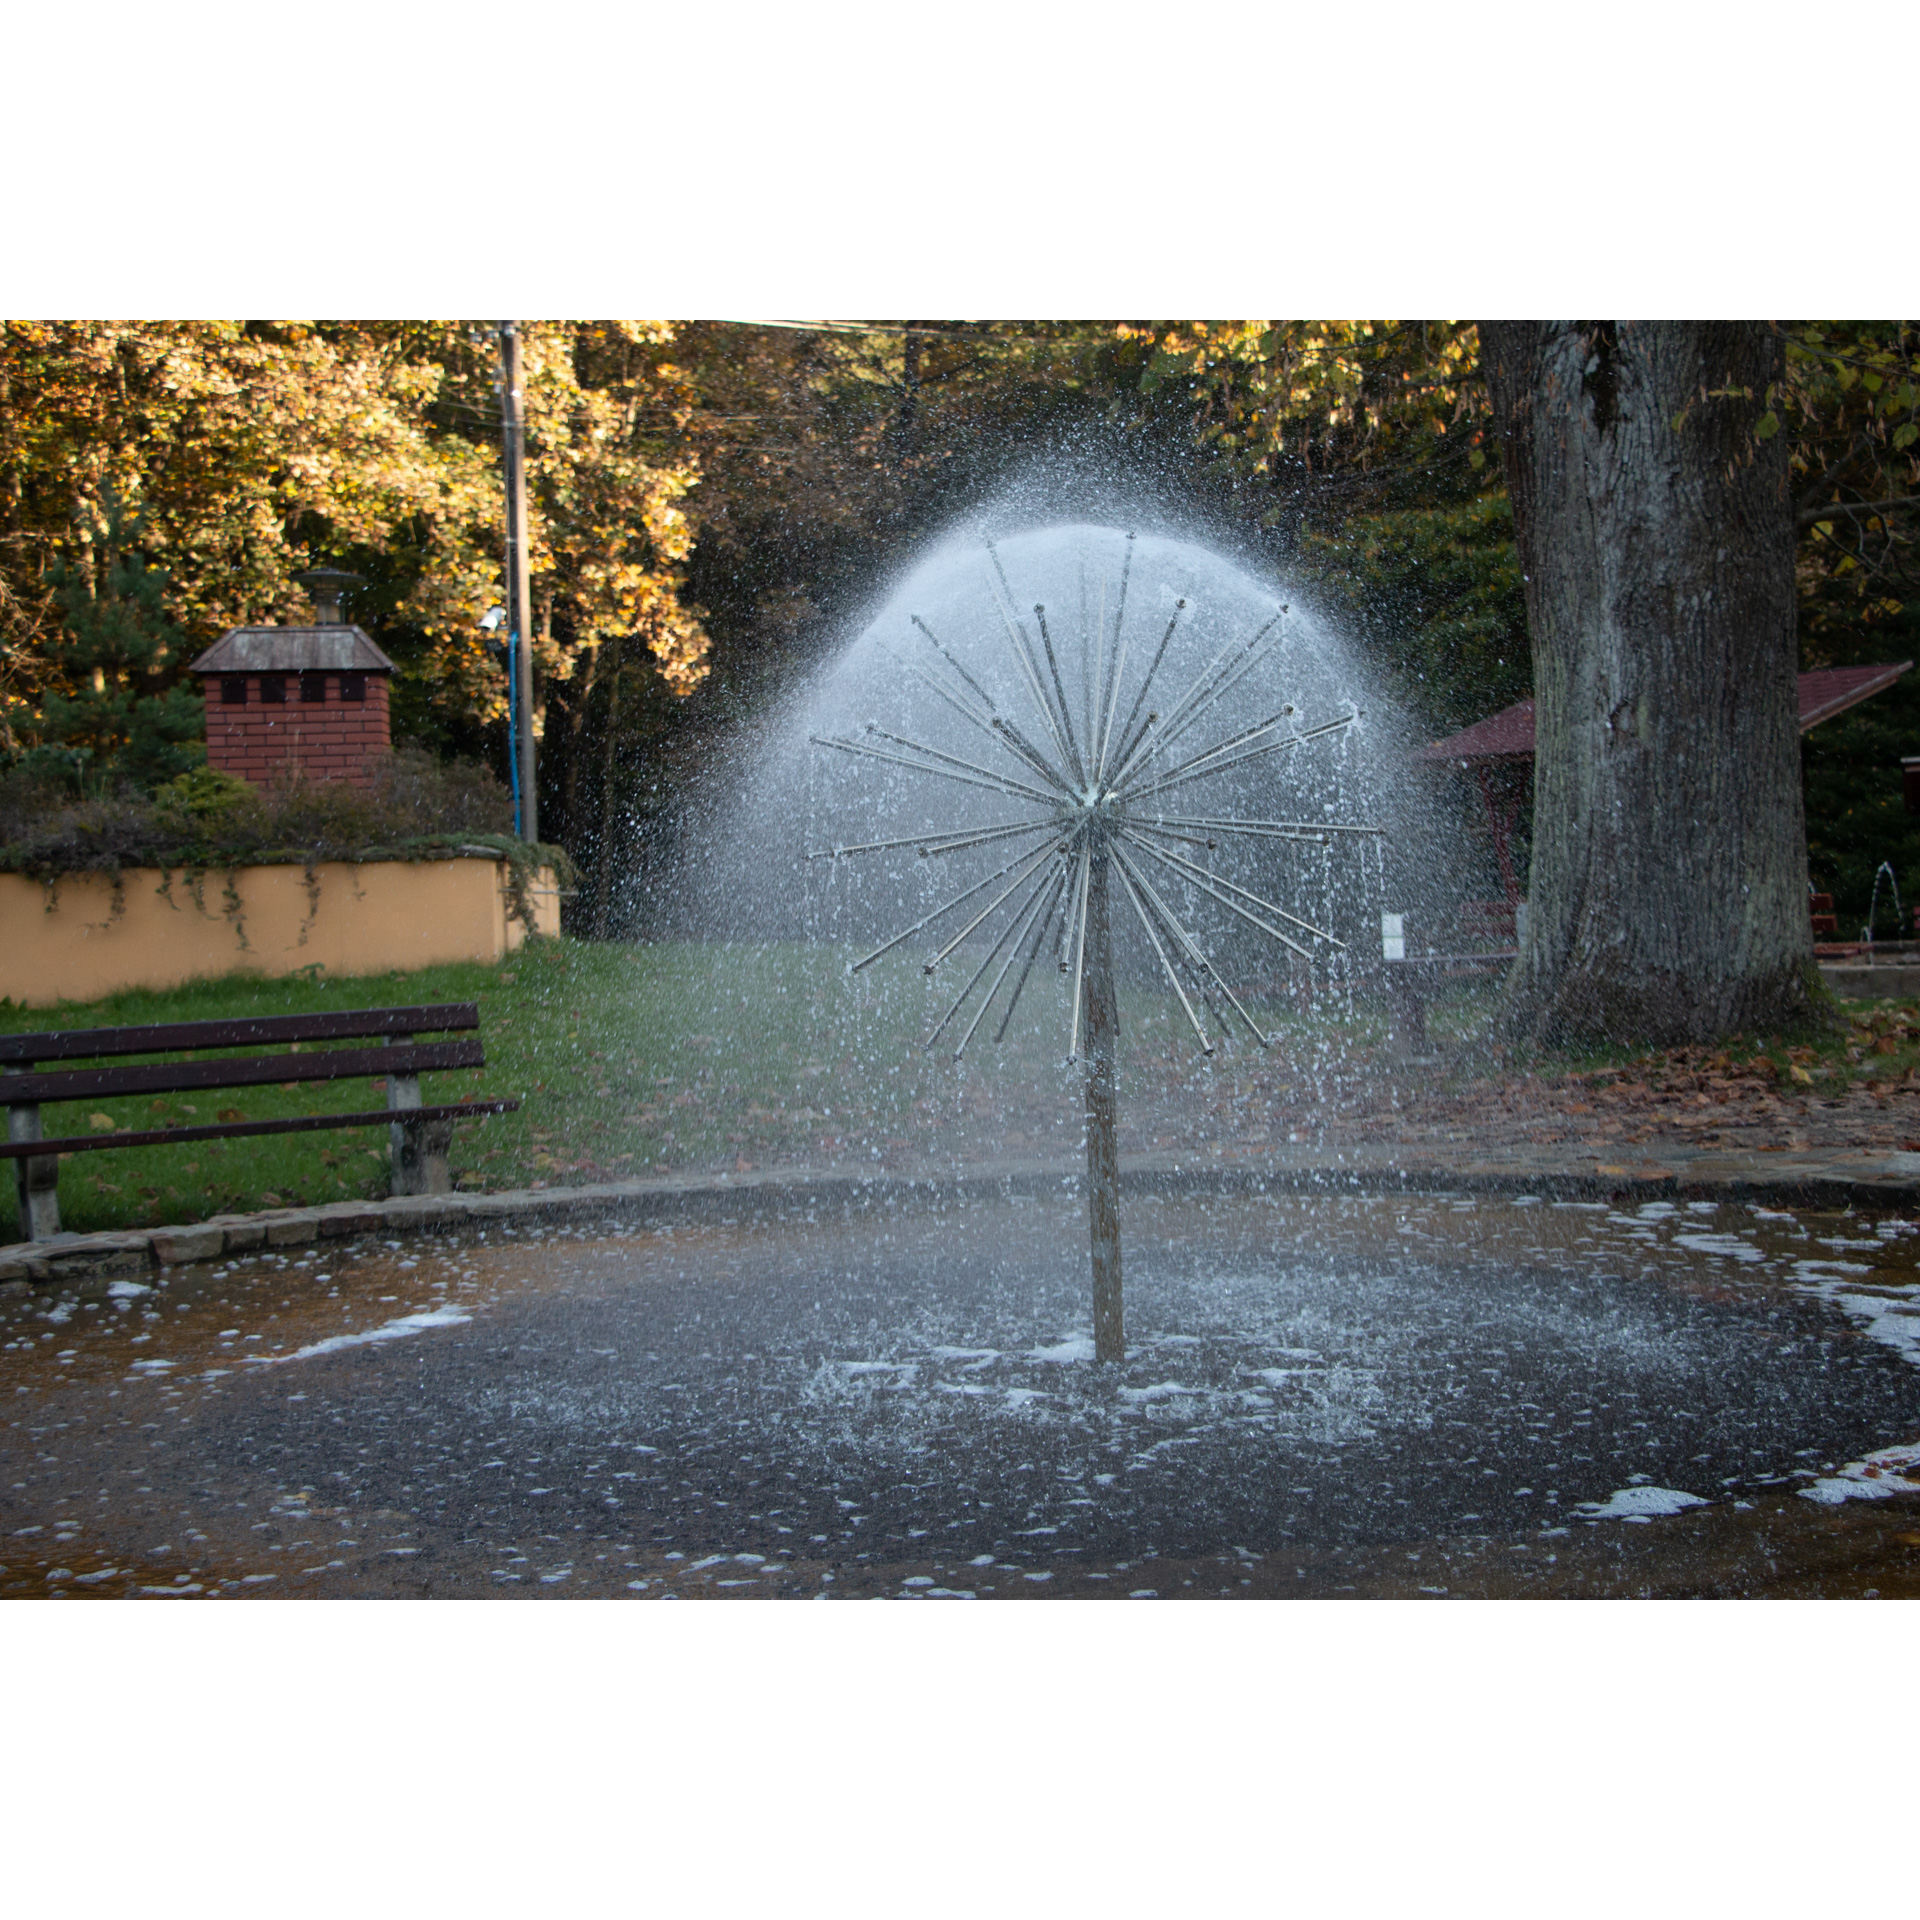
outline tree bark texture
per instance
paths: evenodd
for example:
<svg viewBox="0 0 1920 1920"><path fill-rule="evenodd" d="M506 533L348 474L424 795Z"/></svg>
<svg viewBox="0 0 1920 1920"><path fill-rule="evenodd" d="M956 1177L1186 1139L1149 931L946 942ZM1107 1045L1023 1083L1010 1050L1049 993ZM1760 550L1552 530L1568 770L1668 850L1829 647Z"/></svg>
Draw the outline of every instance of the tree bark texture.
<svg viewBox="0 0 1920 1920"><path fill-rule="evenodd" d="M1780 335L1765 323L1482 323L1480 338L1514 511L1532 646L1536 708L1536 794L1529 914L1508 1003L1517 1031L1540 1043L1595 1039L1681 1045L1803 1022L1826 1007L1812 952L1797 722L1794 532L1785 437L1756 434L1784 360Z"/></svg>
<svg viewBox="0 0 1920 1920"><path fill-rule="evenodd" d="M1109 853L1097 839L1090 862L1087 907L1085 993L1086 1123L1094 1336L1096 1361L1118 1363L1125 1358L1118 1181L1116 1058L1118 1030L1117 997L1112 962L1109 904Z"/></svg>

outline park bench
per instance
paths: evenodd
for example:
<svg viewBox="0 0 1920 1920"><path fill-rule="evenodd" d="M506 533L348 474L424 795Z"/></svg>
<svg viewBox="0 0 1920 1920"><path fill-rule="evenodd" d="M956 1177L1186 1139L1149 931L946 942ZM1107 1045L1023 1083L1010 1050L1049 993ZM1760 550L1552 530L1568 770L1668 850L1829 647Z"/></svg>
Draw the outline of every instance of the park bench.
<svg viewBox="0 0 1920 1920"><path fill-rule="evenodd" d="M1506 948L1487 951L1407 954L1386 958L1381 965L1388 991L1390 1051L1402 1059L1425 1055L1428 1051L1427 1008L1443 980L1502 975L1518 957L1517 948Z"/></svg>
<svg viewBox="0 0 1920 1920"><path fill-rule="evenodd" d="M447 1157L453 1125L458 1118L518 1109L516 1098L422 1105L419 1076L424 1072L479 1068L486 1062L479 1038L420 1040L422 1034L471 1033L480 1024L475 1003L448 1004L0 1036L0 1103L7 1107L8 1132L0 1157L14 1160L21 1224L29 1240L49 1239L60 1231L57 1189L58 1155L106 1149L385 1124L390 1128L393 1191L398 1194L446 1192L451 1186ZM384 1109L68 1135L44 1133L40 1108L58 1103L138 1095L376 1077L385 1079ZM222 1056L64 1069L54 1064L138 1055L216 1053ZM232 1049L269 1047L284 1050L235 1054ZM370 1039L375 1045L330 1045Z"/></svg>

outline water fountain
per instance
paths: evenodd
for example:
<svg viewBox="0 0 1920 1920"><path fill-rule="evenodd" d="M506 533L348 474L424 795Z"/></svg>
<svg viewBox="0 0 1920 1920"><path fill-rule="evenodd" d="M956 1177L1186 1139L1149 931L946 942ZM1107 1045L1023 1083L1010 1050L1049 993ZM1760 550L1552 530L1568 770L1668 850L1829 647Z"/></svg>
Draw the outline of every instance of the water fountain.
<svg viewBox="0 0 1920 1920"><path fill-rule="evenodd" d="M689 1112L752 1100L834 1109L839 1159L799 1132L789 1161L697 1160L529 1219L525 1196L484 1198L445 1236L278 1245L81 1290L0 1289L0 1386L13 1412L1 1592L1035 1595L1920 1592L1905 1532L1920 1450L1920 1226L1872 1203L1822 1213L1720 1177L1695 1195L1620 1167L1621 1191L1485 1166L1471 1117L1422 1192L1390 1165L1359 1178L1320 1142L1238 1132L1237 1076L1305 1125L1326 1086L1384 1071L1345 992L1379 923L1384 845L1397 909L1422 872L1458 859L1402 800L1392 720L1309 604L1190 542L1099 527L1058 527L935 548L739 752L685 832L678 944L617 956L645 991L577 1007L566 1059ZM1220 1119L1166 1143L1139 1122L1177 1101ZM937 1149L893 1157L890 1118L922 1107ZM1121 1316L1117 1131L1128 1125L1126 1316ZM1084 1149L1092 1198L1096 1341L1077 1206ZM749 1055L735 1084L713 1068L722 1041ZM1315 1007L1287 1004L1310 967Z"/></svg>
<svg viewBox="0 0 1920 1920"><path fill-rule="evenodd" d="M1860 938L1870 947L1874 944L1878 905L1883 880L1889 885L1891 892L1896 940L1905 939L1906 930L1901 908L1897 876L1891 862L1884 861L1876 868L1868 916Z"/></svg>
<svg viewBox="0 0 1920 1920"><path fill-rule="evenodd" d="M1375 825L1322 818L1262 818L1233 810L1189 812L1188 790L1347 731L1362 717L1356 707L1302 728L1289 701L1246 726L1218 722L1223 700L1286 657L1288 605L1226 641L1164 706L1150 706L1189 602L1177 593L1156 645L1127 619L1137 540L1126 534L1108 626L1106 577L1057 642L1044 600L1031 603L1037 650L997 547L982 547L984 602L967 611L949 644L915 610L906 625L924 647L897 664L972 730L993 752L978 760L869 721L859 736L811 735L813 746L984 792L1021 809L1010 818L815 850L812 859L914 850L921 859L1016 846L1016 854L850 964L854 974L992 893L923 965L929 978L975 935L992 938L982 959L925 1038L927 1050L953 1029L957 1060L1012 977L995 1040L1002 1039L1050 935L1061 975L1069 977L1067 1059L1083 1059L1095 1356L1104 1363L1125 1358L1119 1210L1113 885L1115 881L1206 1055L1238 1024L1261 1049L1273 1043L1161 887L1181 885L1302 960L1347 945L1337 935L1183 853L1216 854L1221 838L1324 848L1338 835L1377 836ZM1031 736L988 688L995 653L1021 691ZM1111 538L1076 530L1081 555L1098 565Z"/></svg>

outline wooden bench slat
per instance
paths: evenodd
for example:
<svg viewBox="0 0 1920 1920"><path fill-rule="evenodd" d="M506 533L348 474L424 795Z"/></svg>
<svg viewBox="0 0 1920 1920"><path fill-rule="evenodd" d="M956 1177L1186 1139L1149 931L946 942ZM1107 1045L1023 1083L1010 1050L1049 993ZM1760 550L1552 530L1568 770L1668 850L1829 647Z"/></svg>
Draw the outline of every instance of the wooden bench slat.
<svg viewBox="0 0 1920 1920"><path fill-rule="evenodd" d="M0 1105L28 1105L139 1094L428 1072L485 1066L484 1046L478 1039L396 1045L377 1048L340 1048L308 1054L280 1054L92 1069L0 1075Z"/></svg>
<svg viewBox="0 0 1920 1920"><path fill-rule="evenodd" d="M312 1131L395 1122L404 1124L518 1110L521 1101L512 1097L401 1110L383 1109L346 1114L329 1114L226 1124L64 1137L27 1142L0 1142L0 1158L23 1159L101 1149L190 1142L208 1139Z"/></svg>
<svg viewBox="0 0 1920 1920"><path fill-rule="evenodd" d="M440 1003L431 1005L348 1010L336 1013L278 1016L133 1027L79 1029L60 1032L0 1035L0 1064L50 1060L105 1058L118 1055L184 1051L362 1037L391 1033L448 1032L478 1029L478 1003Z"/></svg>
<svg viewBox="0 0 1920 1920"><path fill-rule="evenodd" d="M1382 962L1385 966L1407 968L1466 965L1485 966L1509 964L1518 958L1517 948L1464 953L1419 953L1409 954L1400 959Z"/></svg>

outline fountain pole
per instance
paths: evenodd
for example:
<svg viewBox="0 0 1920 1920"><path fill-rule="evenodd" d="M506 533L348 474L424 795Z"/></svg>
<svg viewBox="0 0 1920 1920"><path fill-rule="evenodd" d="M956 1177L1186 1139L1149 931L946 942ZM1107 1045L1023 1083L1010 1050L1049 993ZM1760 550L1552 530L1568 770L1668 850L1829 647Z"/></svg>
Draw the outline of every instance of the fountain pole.
<svg viewBox="0 0 1920 1920"><path fill-rule="evenodd" d="M1118 1015L1112 960L1109 906L1110 858L1104 833L1092 824L1086 910L1085 1018L1086 1022L1086 1119L1089 1211L1091 1232L1095 1357L1098 1362L1121 1362L1125 1357L1118 1186L1116 1064Z"/></svg>

